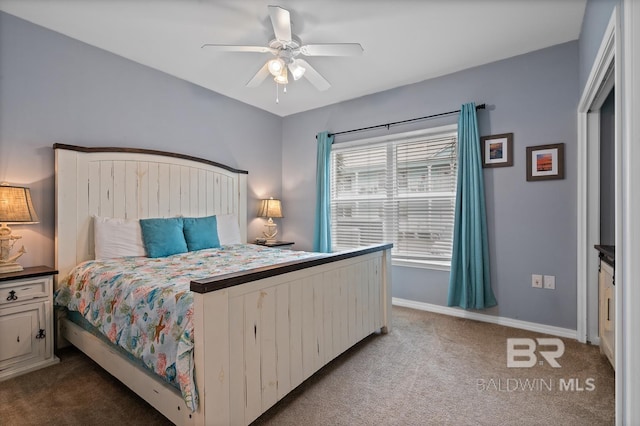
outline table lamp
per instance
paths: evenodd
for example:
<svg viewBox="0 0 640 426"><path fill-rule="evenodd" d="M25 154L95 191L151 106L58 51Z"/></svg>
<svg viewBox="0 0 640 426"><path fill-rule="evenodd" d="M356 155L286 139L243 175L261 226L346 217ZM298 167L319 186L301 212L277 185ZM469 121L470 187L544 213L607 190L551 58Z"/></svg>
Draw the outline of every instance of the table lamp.
<svg viewBox="0 0 640 426"><path fill-rule="evenodd" d="M268 222L264 226L268 229L263 232L267 243L271 243L276 241L277 229L277 224L273 222L273 218L282 218L281 200L270 198L261 200L260 208L258 213L258 217L263 217L268 218Z"/></svg>
<svg viewBox="0 0 640 426"><path fill-rule="evenodd" d="M3 182L0 186L0 273L4 273L22 271L24 268L15 261L26 252L23 245L13 256L11 254L14 244L23 237L13 234L11 228L6 224L38 223L39 219L33 207L29 188L23 187L11 186Z"/></svg>

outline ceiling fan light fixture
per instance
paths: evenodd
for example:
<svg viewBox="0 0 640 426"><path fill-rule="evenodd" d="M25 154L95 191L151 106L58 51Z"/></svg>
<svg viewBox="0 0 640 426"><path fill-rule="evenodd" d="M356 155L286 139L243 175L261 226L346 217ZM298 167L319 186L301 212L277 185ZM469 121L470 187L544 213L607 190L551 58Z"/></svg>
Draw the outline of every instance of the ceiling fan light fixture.
<svg viewBox="0 0 640 426"><path fill-rule="evenodd" d="M279 58L277 58L269 60L268 65L269 72L275 77L276 77L280 76L285 68L285 64L283 60Z"/></svg>
<svg viewBox="0 0 640 426"><path fill-rule="evenodd" d="M287 69L285 68L283 68L280 74L274 77L274 81L278 84L284 84L282 85L288 84L288 76Z"/></svg>
<svg viewBox="0 0 640 426"><path fill-rule="evenodd" d="M299 80L304 74L306 70L307 69L294 62L290 64L289 65L289 69L295 81Z"/></svg>
<svg viewBox="0 0 640 426"><path fill-rule="evenodd" d="M269 53L273 55L272 59L265 61L262 66L246 84L247 87L258 87L269 75L273 76L276 83L276 92L281 84L285 93L289 72L294 80L298 80L304 76L318 91L326 91L332 86L313 66L299 56L361 56L364 50L359 43L334 43L312 44L303 45L299 37L292 33L291 13L280 6L268 5L269 15L274 32L274 38L268 42L268 46L237 45L219 44L204 44L203 47L223 52Z"/></svg>

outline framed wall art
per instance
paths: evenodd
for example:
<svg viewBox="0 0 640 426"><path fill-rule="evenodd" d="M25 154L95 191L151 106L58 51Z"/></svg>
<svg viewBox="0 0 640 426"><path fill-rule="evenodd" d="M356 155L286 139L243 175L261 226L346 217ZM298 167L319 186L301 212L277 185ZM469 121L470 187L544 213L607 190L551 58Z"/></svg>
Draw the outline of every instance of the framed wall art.
<svg viewBox="0 0 640 426"><path fill-rule="evenodd" d="M482 164L483 168L502 167L513 166L513 133L506 133L504 134L500 134L488 136L484 136L480 138L482 154Z"/></svg>
<svg viewBox="0 0 640 426"><path fill-rule="evenodd" d="M564 179L564 142L558 144L554 144L534 146L526 148L527 168L527 181L534 181L560 179Z"/></svg>

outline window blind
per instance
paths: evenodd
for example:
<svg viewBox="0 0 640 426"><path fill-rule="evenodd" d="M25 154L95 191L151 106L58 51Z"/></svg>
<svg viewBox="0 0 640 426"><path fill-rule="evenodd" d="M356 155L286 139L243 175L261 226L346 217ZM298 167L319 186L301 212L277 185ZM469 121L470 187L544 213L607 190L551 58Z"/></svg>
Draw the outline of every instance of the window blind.
<svg viewBox="0 0 640 426"><path fill-rule="evenodd" d="M385 242L393 242L394 246L392 252L394 260L404 260L408 262L450 264L453 231L457 169L456 147L457 132L448 132L408 138L404 137L381 142L343 146L335 143L332 152L331 189L331 206L333 251Z"/></svg>

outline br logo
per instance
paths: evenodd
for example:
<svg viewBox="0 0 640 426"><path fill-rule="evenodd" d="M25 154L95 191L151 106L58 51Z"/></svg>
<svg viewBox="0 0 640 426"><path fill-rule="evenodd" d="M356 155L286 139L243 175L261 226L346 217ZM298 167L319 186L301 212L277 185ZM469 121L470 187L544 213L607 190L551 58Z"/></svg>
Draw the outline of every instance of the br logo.
<svg viewBox="0 0 640 426"><path fill-rule="evenodd" d="M557 360L564 354L565 346L562 340L558 338L538 338L534 339L526 338L507 338L507 368L529 368L534 366L537 362L536 350L537 346L551 347L554 350L537 350L538 354L544 358L548 364L555 368L561 367Z"/></svg>

